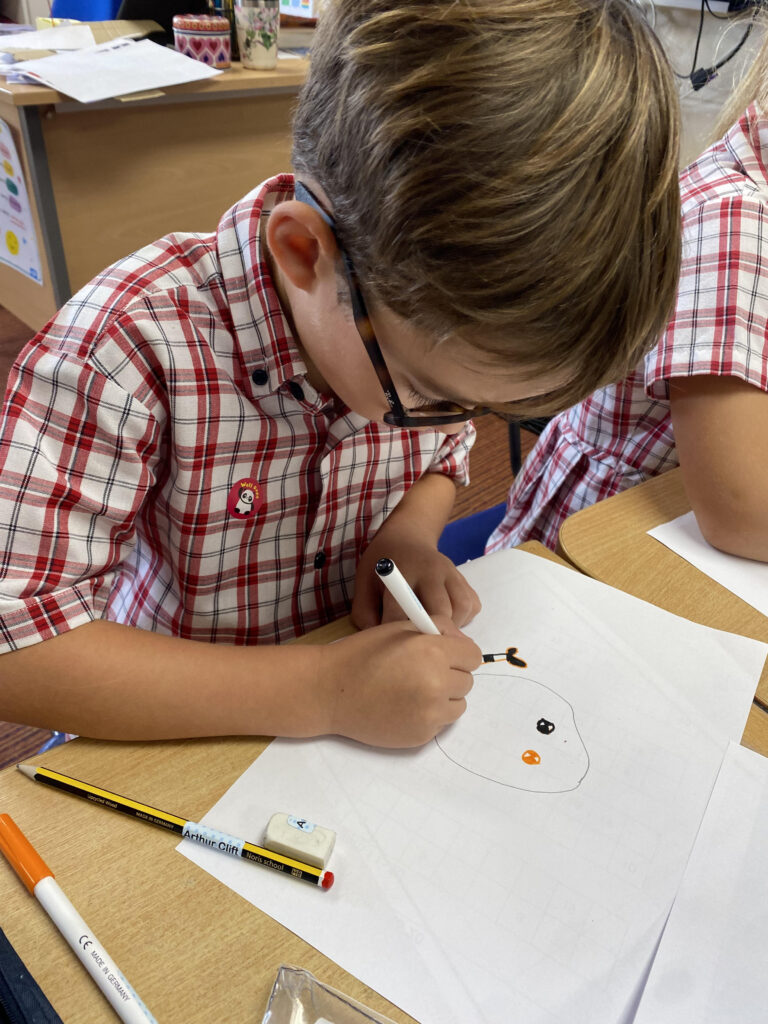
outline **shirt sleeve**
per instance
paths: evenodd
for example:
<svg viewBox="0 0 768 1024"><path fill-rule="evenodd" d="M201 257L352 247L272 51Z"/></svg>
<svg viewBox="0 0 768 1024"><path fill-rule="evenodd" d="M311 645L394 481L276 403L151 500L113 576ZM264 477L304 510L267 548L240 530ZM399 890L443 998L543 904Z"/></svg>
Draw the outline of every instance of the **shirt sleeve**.
<svg viewBox="0 0 768 1024"><path fill-rule="evenodd" d="M669 379L702 375L737 377L764 390L768 390L768 210L755 196L731 194L706 200L685 215L683 226L683 253L676 309L658 345L645 359L645 390L651 398L669 399Z"/></svg>
<svg viewBox="0 0 768 1024"><path fill-rule="evenodd" d="M441 473L451 478L457 485L466 486L470 483L469 472L469 452L476 439L476 428L470 420L463 429L455 434L445 435L442 443L437 450L429 467L429 472Z"/></svg>
<svg viewBox="0 0 768 1024"><path fill-rule="evenodd" d="M151 413L145 405L82 357L50 347L44 337L33 340L22 353L13 369L0 421L0 654L42 641L100 616L122 562L133 545L135 519L155 479L155 470L163 429L162 418Z"/></svg>

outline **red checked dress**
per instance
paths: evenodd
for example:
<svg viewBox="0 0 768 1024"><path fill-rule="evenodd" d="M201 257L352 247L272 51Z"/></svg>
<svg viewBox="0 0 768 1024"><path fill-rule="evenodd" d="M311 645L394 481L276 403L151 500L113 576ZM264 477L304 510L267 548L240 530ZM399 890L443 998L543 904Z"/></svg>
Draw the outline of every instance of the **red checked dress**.
<svg viewBox="0 0 768 1024"><path fill-rule="evenodd" d="M0 425L0 653L34 643L98 617L196 640L242 644L283 641L347 612L360 553L408 489L427 471L444 473L463 483L473 428L449 438L436 432L407 432L369 422L311 386L261 253L259 228L262 211L293 194L293 177L283 174L263 184L224 215L214 235L173 234L120 261L81 290L22 352L12 373Z"/></svg>
<svg viewBox="0 0 768 1024"><path fill-rule="evenodd" d="M589 399L554 418L540 437L509 492L504 519L487 543L488 552L536 539L554 549L559 528L567 515L678 465L669 407L669 380L698 375L733 376L768 392L768 118L753 104L734 127L681 174L683 256L676 310L658 345L626 380L595 392Z"/></svg>

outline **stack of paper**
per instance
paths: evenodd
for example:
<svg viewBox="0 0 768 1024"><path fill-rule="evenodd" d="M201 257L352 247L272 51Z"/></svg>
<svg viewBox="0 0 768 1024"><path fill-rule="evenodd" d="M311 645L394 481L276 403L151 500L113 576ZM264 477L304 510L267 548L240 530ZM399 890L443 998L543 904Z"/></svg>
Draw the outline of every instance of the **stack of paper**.
<svg viewBox="0 0 768 1024"><path fill-rule="evenodd" d="M95 45L96 40L89 25L80 24L49 28L38 31L32 30L0 34L0 50L4 51L31 50L49 50L58 52L73 51Z"/></svg>
<svg viewBox="0 0 768 1024"><path fill-rule="evenodd" d="M516 647L525 669L503 661L478 668L465 716L419 751L382 751L339 739L274 742L210 812L205 822L258 843L263 825L276 810L300 814L338 832L332 864L338 882L326 895L186 842L182 852L424 1024L559 1024L616 1024L632 1020L728 744L740 739L768 648L763 644L691 623L573 572L524 553L507 550L461 567L483 601L483 610L467 631L486 653Z"/></svg>
<svg viewBox="0 0 768 1024"><path fill-rule="evenodd" d="M732 743L724 761L642 997L635 1024L717 1024L734 1020L746 1024L763 1024L766 1018L765 967L768 956L768 872L765 864L768 847L768 758Z"/></svg>
<svg viewBox="0 0 768 1024"><path fill-rule="evenodd" d="M12 81L46 85L83 103L88 103L210 78L222 73L202 62L194 60L176 51L145 40L137 42L124 37L113 41L14 64L12 70ZM87 26L48 29L34 35L39 36L82 28L90 32Z"/></svg>

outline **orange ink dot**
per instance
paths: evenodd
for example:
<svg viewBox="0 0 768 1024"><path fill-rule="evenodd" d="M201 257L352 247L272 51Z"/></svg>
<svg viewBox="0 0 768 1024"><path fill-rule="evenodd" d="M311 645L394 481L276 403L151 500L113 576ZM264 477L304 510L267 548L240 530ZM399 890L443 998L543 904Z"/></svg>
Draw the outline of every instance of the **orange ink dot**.
<svg viewBox="0 0 768 1024"><path fill-rule="evenodd" d="M541 757L535 750L526 750L522 755L522 759L526 764L533 765L541 764Z"/></svg>

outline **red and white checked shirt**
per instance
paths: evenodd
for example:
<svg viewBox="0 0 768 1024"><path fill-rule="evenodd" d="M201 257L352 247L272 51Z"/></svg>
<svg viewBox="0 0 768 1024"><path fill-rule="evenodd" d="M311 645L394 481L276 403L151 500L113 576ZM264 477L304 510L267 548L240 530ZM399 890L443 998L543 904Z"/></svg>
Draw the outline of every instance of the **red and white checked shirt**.
<svg viewBox="0 0 768 1024"><path fill-rule="evenodd" d="M676 377L707 375L736 377L768 392L768 118L753 104L734 127L681 174L683 254L676 310L657 346L634 372L620 383L597 390L591 397L554 418L542 434L510 490L504 520L489 539L486 550L491 551L536 539L554 549L563 519L578 510L678 465L670 413L668 381Z"/></svg>
<svg viewBox="0 0 768 1024"><path fill-rule="evenodd" d="M12 372L0 426L0 653L32 644L98 617L181 637L238 644L274 642L300 634L348 611L360 553L411 485L429 470L466 482L466 457L474 436L472 427L450 438L433 431L402 431L368 421L311 387L260 249L260 213L293 194L293 177L283 174L264 183L224 215L214 235L173 234L122 260L84 287L22 352Z"/></svg>

